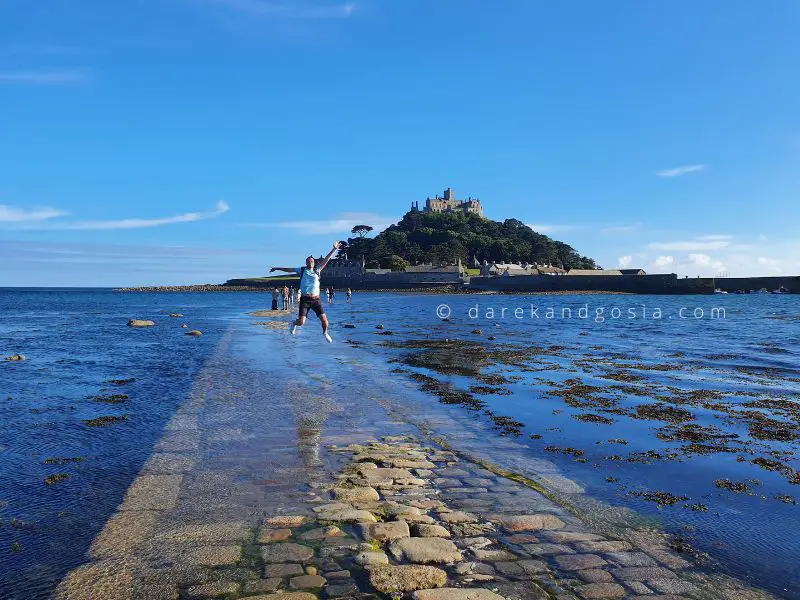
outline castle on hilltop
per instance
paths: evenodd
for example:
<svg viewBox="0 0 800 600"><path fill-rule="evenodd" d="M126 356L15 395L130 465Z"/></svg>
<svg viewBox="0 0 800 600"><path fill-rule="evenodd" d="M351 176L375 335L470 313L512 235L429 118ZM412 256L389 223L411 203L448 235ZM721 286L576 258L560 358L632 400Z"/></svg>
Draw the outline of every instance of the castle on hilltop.
<svg viewBox="0 0 800 600"><path fill-rule="evenodd" d="M479 199L470 197L465 200L455 199L452 188L447 188L444 192L444 196L432 198L428 197L424 207L424 212L463 212L467 214L474 213L483 216L483 209ZM412 210L419 210L419 202L413 202L411 206Z"/></svg>

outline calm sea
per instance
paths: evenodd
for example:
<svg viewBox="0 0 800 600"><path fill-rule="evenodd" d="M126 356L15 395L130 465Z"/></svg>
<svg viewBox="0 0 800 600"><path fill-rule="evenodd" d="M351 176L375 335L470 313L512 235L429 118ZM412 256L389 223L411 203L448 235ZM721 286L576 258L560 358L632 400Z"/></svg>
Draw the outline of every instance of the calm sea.
<svg viewBox="0 0 800 600"><path fill-rule="evenodd" d="M764 294L701 297L621 296L459 296L356 294L349 305L341 293L329 308L336 344L323 343L314 317L299 337L257 326L247 312L268 307L269 296L256 293L124 294L101 289L4 289L0 291L0 359L19 352L28 358L23 362L0 362L0 598L46 598L67 571L85 561L89 545L119 502L223 334L252 336L242 360L257 360L267 370L300 347L309 361L338 359L372 365L357 377L343 369L349 391L360 384L365 396L389 389L395 404L422 407L427 414L443 416L459 427L488 432L472 450L492 457L492 440L516 440L515 468L546 459L593 497L651 518L708 557L709 563L786 597L800 597L800 580L796 573L799 479L794 483L800 439L800 296ZM139 331L125 326L129 318L154 319L156 327ZM185 337L181 324L204 331L202 338ZM292 377L281 362L281 377Z"/></svg>

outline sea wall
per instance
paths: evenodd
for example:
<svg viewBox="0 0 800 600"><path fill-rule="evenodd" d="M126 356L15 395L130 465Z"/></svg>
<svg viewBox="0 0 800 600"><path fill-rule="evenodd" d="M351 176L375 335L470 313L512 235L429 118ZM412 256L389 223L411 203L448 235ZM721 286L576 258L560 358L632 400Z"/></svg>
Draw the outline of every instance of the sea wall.
<svg viewBox="0 0 800 600"><path fill-rule="evenodd" d="M713 294L713 280L695 279L678 279L677 274L656 274L652 275L580 275L568 276L526 275L503 277L471 277L469 284L469 288L490 291L543 292L552 291L599 291L644 294Z"/></svg>
<svg viewBox="0 0 800 600"><path fill-rule="evenodd" d="M718 278L710 280L715 288L725 291L730 292L741 290L747 292L757 291L764 288L770 291L783 287L794 293L800 293L800 276L783 276L781 277L761 277L739 278Z"/></svg>

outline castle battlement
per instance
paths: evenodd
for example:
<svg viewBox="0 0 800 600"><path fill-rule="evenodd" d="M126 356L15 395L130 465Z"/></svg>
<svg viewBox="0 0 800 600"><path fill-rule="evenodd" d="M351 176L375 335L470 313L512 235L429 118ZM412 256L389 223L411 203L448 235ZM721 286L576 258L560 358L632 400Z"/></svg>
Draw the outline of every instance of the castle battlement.
<svg viewBox="0 0 800 600"><path fill-rule="evenodd" d="M483 216L483 209L479 199L470 197L464 200L456 199L452 188L447 188L444 192L443 197L436 196L435 198L427 197L423 212L453 212L458 211L466 213L474 213ZM412 203L412 209L419 210L419 203Z"/></svg>

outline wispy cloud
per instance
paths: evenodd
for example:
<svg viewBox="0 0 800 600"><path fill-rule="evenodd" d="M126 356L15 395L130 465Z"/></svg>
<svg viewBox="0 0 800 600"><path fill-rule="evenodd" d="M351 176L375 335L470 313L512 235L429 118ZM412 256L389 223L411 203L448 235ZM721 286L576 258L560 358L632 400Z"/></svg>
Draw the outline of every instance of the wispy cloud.
<svg viewBox="0 0 800 600"><path fill-rule="evenodd" d="M0 72L0 84L43 85L66 85L82 83L88 81L90 77L87 71L71 69L59 69L55 70L13 71L8 71Z"/></svg>
<svg viewBox="0 0 800 600"><path fill-rule="evenodd" d="M660 171L656 173L657 176L665 178L672 178L695 172L701 171L706 169L708 165L702 164L696 164L692 165L687 165Z"/></svg>
<svg viewBox="0 0 800 600"><path fill-rule="evenodd" d="M632 223L634 224L617 225L613 225L600 228L600 232L605 233L626 233L634 231L641 227L641 223Z"/></svg>
<svg viewBox="0 0 800 600"><path fill-rule="evenodd" d="M729 247L731 242L725 240L713 240L709 241L695 240L689 241L661 242L653 242L648 245L648 249L663 251L690 252L697 252L711 250L717 250Z"/></svg>
<svg viewBox="0 0 800 600"><path fill-rule="evenodd" d="M585 225L573 224L558 224L526 223L526 225L538 233L545 234L579 230L587 228Z"/></svg>
<svg viewBox="0 0 800 600"><path fill-rule="evenodd" d="M199 0L207 4L212 4L252 15L268 17L275 17L293 19L323 19L346 18L355 13L356 7L355 2L335 3L309 2L305 0L287 0L280 2L272 0Z"/></svg>
<svg viewBox="0 0 800 600"><path fill-rule="evenodd" d="M381 231L390 225L398 222L399 218L379 215L372 213L341 213L328 220L308 220L277 222L267 222L245 223L244 226L291 229L307 235L315 235L339 233L349 233L355 225L363 224L372 226L377 231Z"/></svg>
<svg viewBox="0 0 800 600"><path fill-rule="evenodd" d="M7 205L0 205L0 223L16 223L37 221L41 221L67 215L68 213L55 208L43 207L38 207L30 210Z"/></svg>
<svg viewBox="0 0 800 600"><path fill-rule="evenodd" d="M619 268L625 268L629 267L632 261L632 256L628 255L626 255L618 258L618 264Z"/></svg>
<svg viewBox="0 0 800 600"><path fill-rule="evenodd" d="M725 241L732 240L734 236L727 234L711 234L707 235L699 236L695 239L703 241L721 241L719 240Z"/></svg>
<svg viewBox="0 0 800 600"><path fill-rule="evenodd" d="M213 211L205 212L193 212L167 217L146 219L142 218L130 218L115 220L101 220L66 222L44 222L18 226L13 229L36 230L120 230L148 228L181 223L194 222L214 218L230 210L230 206L225 201L219 201Z"/></svg>

